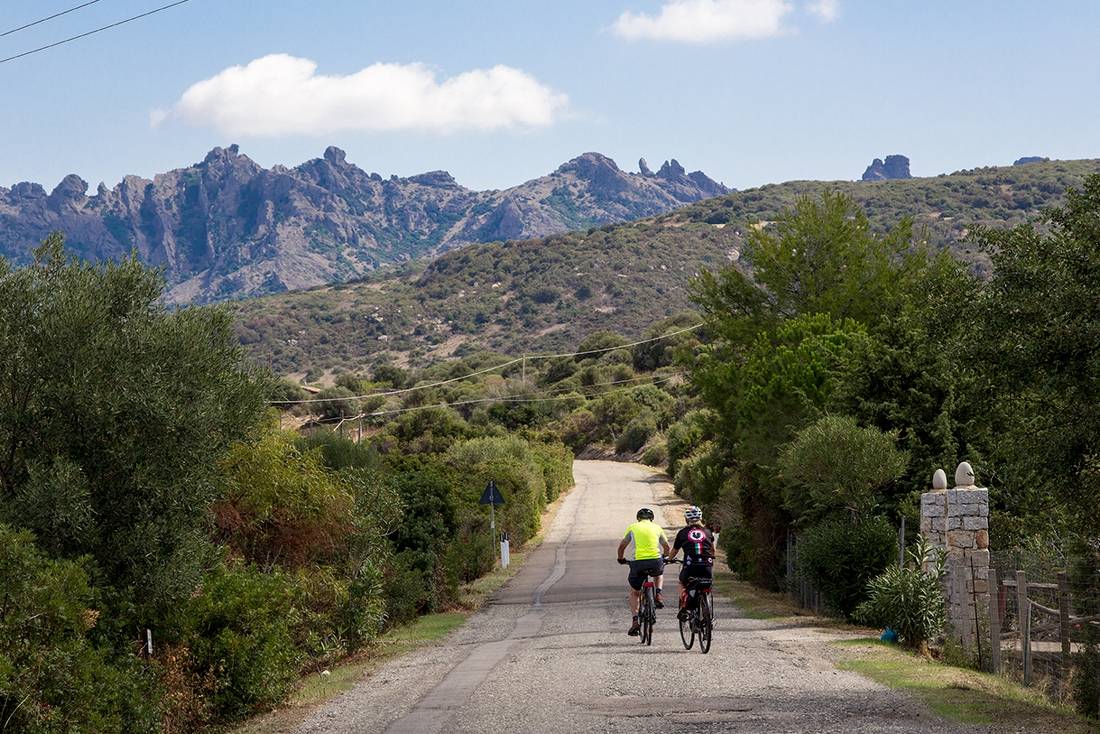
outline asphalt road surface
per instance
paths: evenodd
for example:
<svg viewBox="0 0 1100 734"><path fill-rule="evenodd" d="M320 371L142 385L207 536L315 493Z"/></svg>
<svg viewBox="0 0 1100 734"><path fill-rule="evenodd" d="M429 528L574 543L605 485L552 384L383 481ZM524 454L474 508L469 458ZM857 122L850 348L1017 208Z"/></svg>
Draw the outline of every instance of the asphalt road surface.
<svg viewBox="0 0 1100 734"><path fill-rule="evenodd" d="M599 461L580 461L575 464L576 489L565 499L541 545L491 603L441 644L392 661L346 693L318 709L297 730L303 734L326 732L386 732L390 734L476 733L689 732L974 732L982 729L957 727L934 716L922 704L852 673L836 670L828 643L837 633L744 618L725 598L715 598L716 629L710 654L682 649L674 613L676 566L666 578L669 606L659 612L651 648L626 635L630 619L626 598L626 568L615 563L615 547L639 506L651 506L670 531L683 518L669 487L648 469L636 465Z"/></svg>

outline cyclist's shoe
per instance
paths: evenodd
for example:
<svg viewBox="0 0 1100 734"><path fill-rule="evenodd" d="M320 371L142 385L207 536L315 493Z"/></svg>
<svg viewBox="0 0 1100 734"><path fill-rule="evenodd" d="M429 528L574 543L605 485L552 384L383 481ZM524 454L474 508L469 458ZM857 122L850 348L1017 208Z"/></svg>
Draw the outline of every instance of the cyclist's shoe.
<svg viewBox="0 0 1100 734"><path fill-rule="evenodd" d="M689 610L685 607L681 607L678 612L678 620L685 621L688 619L689 614Z"/></svg>
<svg viewBox="0 0 1100 734"><path fill-rule="evenodd" d="M639 621L637 616L635 616L632 621L632 625L628 631L628 636L638 636L640 633L640 626Z"/></svg>
<svg viewBox="0 0 1100 734"><path fill-rule="evenodd" d="M658 610L664 608L663 595L661 591L657 589L655 596L655 606Z"/></svg>

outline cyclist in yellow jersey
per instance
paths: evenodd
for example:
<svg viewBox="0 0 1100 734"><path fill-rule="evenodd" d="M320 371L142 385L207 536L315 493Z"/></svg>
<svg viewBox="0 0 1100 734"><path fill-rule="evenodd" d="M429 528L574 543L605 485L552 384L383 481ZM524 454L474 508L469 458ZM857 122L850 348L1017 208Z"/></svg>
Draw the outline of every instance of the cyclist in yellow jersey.
<svg viewBox="0 0 1100 734"><path fill-rule="evenodd" d="M653 576L656 587L656 608L663 608L662 588L663 580L664 557L668 555L670 547L661 527L654 522L654 512L648 508L641 508L636 515L637 521L628 527L625 535L618 547L618 563L630 565L628 581L631 588L630 595L630 602L633 619L628 634L634 636L639 635L639 623L638 616L642 586L648 576ZM625 559L625 552L632 542L634 546L634 557L630 560Z"/></svg>

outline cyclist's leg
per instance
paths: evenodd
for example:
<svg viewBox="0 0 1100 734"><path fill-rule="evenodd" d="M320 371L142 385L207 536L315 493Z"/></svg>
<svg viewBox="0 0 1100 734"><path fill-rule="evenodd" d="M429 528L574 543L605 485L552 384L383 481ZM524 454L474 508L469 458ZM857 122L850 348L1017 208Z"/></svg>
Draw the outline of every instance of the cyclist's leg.
<svg viewBox="0 0 1100 734"><path fill-rule="evenodd" d="M639 610L642 593L642 586L646 577L638 561L629 562L630 572L628 576L628 582L630 589L630 604L632 615L632 622L628 632L631 636L638 634L639 622Z"/></svg>

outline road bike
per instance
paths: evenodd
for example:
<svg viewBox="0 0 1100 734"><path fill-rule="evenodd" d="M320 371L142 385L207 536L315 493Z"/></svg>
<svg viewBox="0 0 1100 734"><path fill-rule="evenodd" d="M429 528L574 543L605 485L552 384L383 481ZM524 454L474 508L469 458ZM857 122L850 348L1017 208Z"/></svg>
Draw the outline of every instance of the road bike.
<svg viewBox="0 0 1100 734"><path fill-rule="evenodd" d="M711 592L712 579L688 578L682 595L681 606L687 610L687 614L678 614L680 636L685 649L691 650L697 637L699 642L699 649L702 654L707 654L711 646L713 627L713 600ZM678 559L668 563L682 563Z"/></svg>

